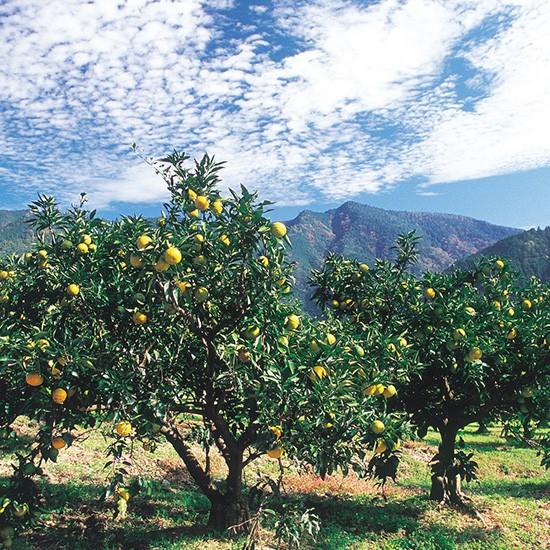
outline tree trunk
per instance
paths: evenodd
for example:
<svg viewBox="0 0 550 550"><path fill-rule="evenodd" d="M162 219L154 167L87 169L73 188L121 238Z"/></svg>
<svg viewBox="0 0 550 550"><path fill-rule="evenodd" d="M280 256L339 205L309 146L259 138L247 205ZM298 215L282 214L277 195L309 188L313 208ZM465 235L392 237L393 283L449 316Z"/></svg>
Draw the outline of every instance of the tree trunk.
<svg viewBox="0 0 550 550"><path fill-rule="evenodd" d="M208 522L208 526L214 529L223 530L229 530L233 532L240 532L247 531L249 527L250 511L242 492L243 454L239 449L234 449L228 461L228 467L229 471L226 481L226 488L225 493L211 499L211 508Z"/></svg>
<svg viewBox="0 0 550 550"><path fill-rule="evenodd" d="M213 529L222 531L229 530L232 532L245 532L248 528L248 521L250 518L250 513L248 505L242 495L235 495L227 494L211 500L211 507L208 522L208 527Z"/></svg>
<svg viewBox="0 0 550 550"><path fill-rule="evenodd" d="M449 504L464 505L461 489L461 480L454 467L454 459L456 436L459 428L452 426L444 426L439 429L441 440L438 453L434 458L432 466L432 481L430 495L430 499Z"/></svg>
<svg viewBox="0 0 550 550"><path fill-rule="evenodd" d="M478 429L476 433L479 434L488 434L489 432L487 425L484 421L479 421L479 425Z"/></svg>

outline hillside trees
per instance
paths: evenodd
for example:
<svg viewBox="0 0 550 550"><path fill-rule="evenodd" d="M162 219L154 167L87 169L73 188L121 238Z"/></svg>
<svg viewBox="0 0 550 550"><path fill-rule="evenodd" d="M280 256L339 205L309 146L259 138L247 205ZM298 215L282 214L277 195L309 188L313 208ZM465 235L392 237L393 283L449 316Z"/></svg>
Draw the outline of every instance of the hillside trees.
<svg viewBox="0 0 550 550"><path fill-rule="evenodd" d="M378 262L374 268L334 256L328 258L322 270L314 274L313 282L318 300L325 308L332 309L353 323L355 337L360 338L375 329L387 338L388 358L385 365L387 376L397 381L399 404L406 412L422 438L430 426L439 432L441 440L438 453L432 461L432 499L462 504L461 479L473 479L476 467L471 456L456 448L457 432L471 423L511 418L521 411L525 419L537 415L537 406L530 396L538 395L548 380L550 364L550 306L547 289L535 279L526 287L517 287L515 277L504 261L496 258L484 260L470 270L457 270L450 273L427 273L419 279L408 274L407 270L416 257L416 243L413 234L399 238L396 262ZM409 358L405 372L403 363L394 363L398 357Z"/></svg>
<svg viewBox="0 0 550 550"><path fill-rule="evenodd" d="M266 452L273 460L285 455L313 466L322 476L338 468L363 470L365 453L376 448L379 475L393 474L402 426L399 413L386 410L389 399L366 394L361 390L378 363L375 353L368 355L343 331L340 320L315 321L304 318L291 298L292 269L285 258L286 226L270 222L265 216L266 206L244 188L224 199L219 195L219 164L207 155L189 170L186 155L175 153L155 164L168 183L171 199L157 223L133 216L110 223L100 220L82 204L63 214L53 199L42 196L32 207L32 223L40 238L34 247L13 265L5 264L0 309L0 393L5 397L0 410L0 426L5 437L16 419L24 414L38 424L37 436L20 454L0 522L8 528L33 516L39 498L32 479L84 430L115 425L108 450L114 470L112 488L123 514L130 494L122 459L137 440L151 446L162 437L171 444L211 506L209 525L219 529L242 524L250 514L243 493L243 469ZM197 455L193 440L200 431L207 450L214 445L228 468L225 480L216 479L202 456ZM379 389L391 385L392 379L381 373ZM28 506L28 513L16 515L15 506Z"/></svg>

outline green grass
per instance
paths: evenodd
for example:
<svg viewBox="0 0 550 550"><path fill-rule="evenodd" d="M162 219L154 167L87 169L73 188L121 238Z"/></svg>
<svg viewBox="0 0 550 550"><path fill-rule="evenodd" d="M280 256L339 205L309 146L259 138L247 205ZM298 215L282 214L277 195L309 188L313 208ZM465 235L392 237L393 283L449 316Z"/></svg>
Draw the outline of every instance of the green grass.
<svg viewBox="0 0 550 550"><path fill-rule="evenodd" d="M429 474L427 462L434 453L437 442L437 434L429 433L425 440L408 444L405 449L398 484L387 487L386 500L371 482L333 477L324 482L307 473L289 470L286 499L293 502L300 508L312 508L321 519L322 527L318 540L305 546L309 549L343 550L384 549L430 550L443 549L481 550L547 548L550 542L550 474L541 469L535 452L502 439L496 427L488 434L476 434L473 426L461 433L466 450L475 450L480 469L480 481L465 486L465 491L472 497L477 515L438 505L428 500ZM104 470L103 438L95 433L86 440L62 451L59 463L48 466L46 478L40 484L46 502L41 525L29 530L13 544L16 550L28 550L42 548L65 548L73 550L134 548L139 549L237 549L242 547L243 538L232 539L222 534L214 534L205 530L209 502L196 490L171 449L164 444L154 453L138 451L132 469L133 474L148 477L152 483L150 496L139 495L131 499L127 518L117 522L113 517L113 502L99 499L109 472ZM262 534L265 544L273 544L273 519L263 526ZM0 467L0 476L7 473L7 462L15 449L4 449ZM259 465L262 472L273 471L272 463Z"/></svg>

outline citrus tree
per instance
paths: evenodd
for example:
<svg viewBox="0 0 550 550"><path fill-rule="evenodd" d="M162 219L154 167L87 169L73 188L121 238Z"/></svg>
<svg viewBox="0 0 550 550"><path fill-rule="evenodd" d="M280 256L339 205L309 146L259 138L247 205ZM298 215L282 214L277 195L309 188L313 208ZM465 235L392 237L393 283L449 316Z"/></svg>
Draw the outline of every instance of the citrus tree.
<svg viewBox="0 0 550 550"><path fill-rule="evenodd" d="M380 374L376 397L363 392L363 383L376 363L342 328L340 320L315 321L305 318L292 300L292 269L285 257L286 227L265 217L267 204L245 189L222 199L218 189L220 164L206 155L190 169L185 155L176 153L154 164L166 180L172 198L156 223L140 217L127 217L111 223L100 220L83 203L62 213L53 198L42 197L30 207L38 242L20 259L6 259L3 266L0 323L0 392L5 396L0 413L3 437L17 437L10 427L18 417L27 416L39 425L35 439L19 455L0 515L5 546L12 538L12 525L32 519L38 497L33 477L86 430L102 428L114 437L107 448L113 473L109 490L115 497L122 516L133 493L123 465L137 440L151 447L159 440L168 440L211 505L209 525L219 528L243 524L250 513L243 495L243 469L264 454L276 461L286 456L311 465L322 475L339 468L365 471L365 452L376 451L379 476L391 474L403 427L398 414L388 411L387 404L394 393L388 377ZM213 447L226 463L226 477L219 480L210 468L209 452Z"/></svg>
<svg viewBox="0 0 550 550"><path fill-rule="evenodd" d="M460 481L474 478L477 470L471 455L456 449L457 432L471 423L497 419L506 420L520 412L526 417L535 414L536 408L531 396L537 395L548 379L550 360L549 336L550 330L549 316L550 306L547 289L534 279L526 288L517 287L515 276L502 259L485 259L469 271L458 270L446 273L427 273L418 279L406 271L416 260L416 237L410 233L399 238L396 262L379 261L373 270L364 264L333 256L327 259L323 269L312 277L317 297L321 305L352 321L354 338L366 338L373 329L385 336L388 354L387 361L379 367L397 382L398 406L406 411L419 436L423 437L430 426L438 431L441 438L439 450L432 462L431 498L454 503L463 503Z"/></svg>

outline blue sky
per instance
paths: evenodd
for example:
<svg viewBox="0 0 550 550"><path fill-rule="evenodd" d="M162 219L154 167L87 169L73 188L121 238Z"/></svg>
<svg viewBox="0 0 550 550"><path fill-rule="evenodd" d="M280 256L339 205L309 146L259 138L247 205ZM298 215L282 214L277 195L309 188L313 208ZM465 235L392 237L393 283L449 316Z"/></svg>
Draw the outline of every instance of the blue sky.
<svg viewBox="0 0 550 550"><path fill-rule="evenodd" d="M144 162L131 153L129 145L136 141L144 156L159 156L176 147L198 157L205 150L228 162L223 183L231 187L243 183L278 203L274 216L288 218L305 208L323 210L351 199L386 208L453 212L519 227L550 225L550 3L546 0L328 0L252 2L233 0L122 0L5 0L0 3L0 208L21 208L40 192L54 194L66 205L86 190L92 205L108 216L131 212L156 213L167 194L165 186Z"/></svg>

